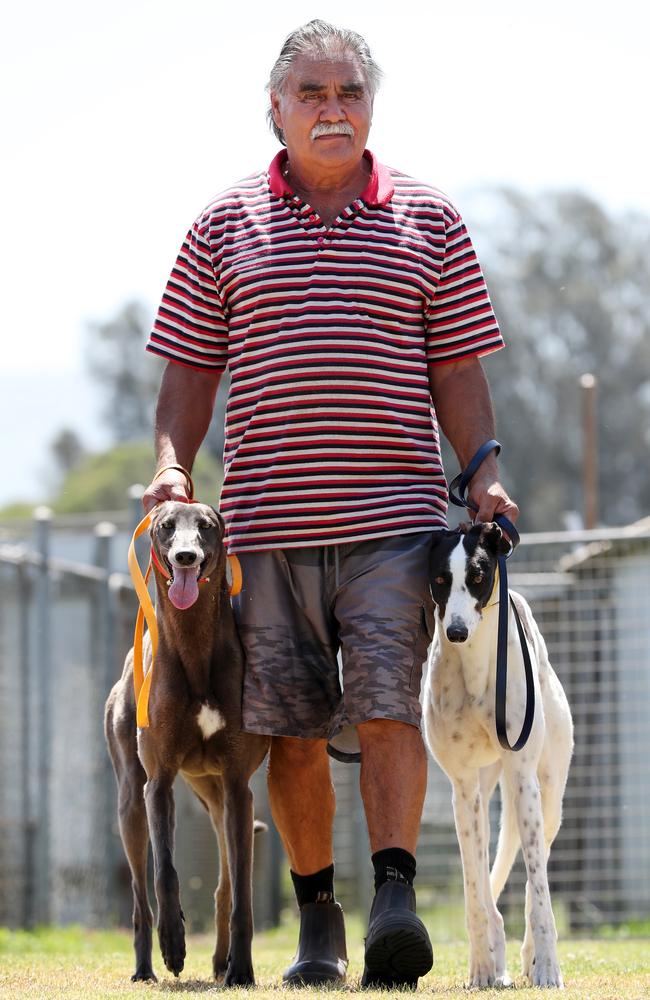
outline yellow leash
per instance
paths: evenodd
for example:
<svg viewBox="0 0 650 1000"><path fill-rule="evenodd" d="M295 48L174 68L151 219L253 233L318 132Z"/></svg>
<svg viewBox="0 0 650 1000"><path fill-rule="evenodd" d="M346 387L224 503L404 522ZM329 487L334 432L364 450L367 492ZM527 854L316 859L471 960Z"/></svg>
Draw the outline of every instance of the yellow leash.
<svg viewBox="0 0 650 1000"><path fill-rule="evenodd" d="M128 549L128 566L139 602L134 632L133 649L133 672L137 726L143 728L149 727L148 704L153 672L153 668L158 648L158 628L155 610L147 586L151 574L152 562L150 557L145 574L143 575L136 555L135 542L150 526L152 518L148 512L135 529ZM235 596L240 593L243 581L241 565L236 555L232 554L227 556L231 576L230 595ZM152 658L151 666L148 672L144 673L143 641L145 619L147 624L151 642Z"/></svg>

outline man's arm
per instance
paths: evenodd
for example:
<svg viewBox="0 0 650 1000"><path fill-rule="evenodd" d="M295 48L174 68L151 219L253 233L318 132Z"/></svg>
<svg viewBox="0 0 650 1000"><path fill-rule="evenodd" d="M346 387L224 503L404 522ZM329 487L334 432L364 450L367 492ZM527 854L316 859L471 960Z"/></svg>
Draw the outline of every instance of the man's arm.
<svg viewBox="0 0 650 1000"><path fill-rule="evenodd" d="M465 467L482 444L495 437L494 415L488 383L478 357L441 365L429 365L429 381L432 398L440 427L455 451L461 468ZM517 505L511 500L500 483L496 456L493 452L488 455L471 481L469 496L478 506L477 521L486 522L492 521L495 513L502 513L515 523L519 513Z"/></svg>
<svg viewBox="0 0 650 1000"><path fill-rule="evenodd" d="M158 469L173 465L179 465L191 472L196 454L206 434L213 411L215 398L220 380L220 373L207 372L169 362L164 372L158 398L155 422L155 444ZM144 510L150 511L157 503L167 499L184 500L189 496L188 484L184 475L179 470L169 470L153 481L146 490L143 497Z"/></svg>

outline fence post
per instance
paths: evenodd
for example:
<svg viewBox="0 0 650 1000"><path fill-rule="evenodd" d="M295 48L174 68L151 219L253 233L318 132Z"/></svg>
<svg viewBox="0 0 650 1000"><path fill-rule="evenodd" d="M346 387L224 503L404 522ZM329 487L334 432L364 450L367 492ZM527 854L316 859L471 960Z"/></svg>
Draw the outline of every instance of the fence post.
<svg viewBox="0 0 650 1000"><path fill-rule="evenodd" d="M97 756L96 773L98 778L96 788L97 800L95 841L97 854L102 870L98 872L96 906L96 915L104 926L117 908L114 881L116 854L115 824L116 820L114 781L112 768L108 754L104 745L102 721L105 701L116 678L115 663L115 612L110 581L112 566L112 544L117 528L112 522L102 521L94 527L95 546L93 563L103 571L103 577L98 583L94 636L90 642L97 648L89 650L91 664L95 656L98 673L96 686L97 698L95 716L97 728Z"/></svg>
<svg viewBox="0 0 650 1000"><path fill-rule="evenodd" d="M36 826L34 840L34 884L35 888L34 907L37 924L49 924L51 917L51 834L50 818L52 739L52 655L51 614L50 543L52 512L47 506L38 506L34 512L36 546L39 557L38 573L35 590L35 617L36 629L35 654L36 660L38 743L35 820Z"/></svg>
<svg viewBox="0 0 650 1000"><path fill-rule="evenodd" d="M35 894L36 855L35 833L36 833L33 780L34 750L32 736L33 689L32 664L30 654L30 618L32 594L31 581L27 565L23 562L19 565L17 578L19 598L19 613L20 619L19 650L21 720L21 768L20 775L23 833L23 901L22 926L29 930L35 927L37 918Z"/></svg>

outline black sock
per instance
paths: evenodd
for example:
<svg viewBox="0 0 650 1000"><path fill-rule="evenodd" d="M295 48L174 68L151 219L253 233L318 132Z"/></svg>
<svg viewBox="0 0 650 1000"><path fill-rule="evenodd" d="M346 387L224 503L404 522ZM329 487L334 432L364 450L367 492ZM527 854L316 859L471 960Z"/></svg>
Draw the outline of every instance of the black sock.
<svg viewBox="0 0 650 1000"><path fill-rule="evenodd" d="M400 881L412 885L416 874L416 860L414 856L404 849L398 848L389 848L374 853L371 858L375 873L375 892L383 884L388 881Z"/></svg>
<svg viewBox="0 0 650 1000"><path fill-rule="evenodd" d="M298 904L301 908L304 904L316 902L334 902L334 865L332 864L326 868L308 875L299 875L294 872L290 871Z"/></svg>

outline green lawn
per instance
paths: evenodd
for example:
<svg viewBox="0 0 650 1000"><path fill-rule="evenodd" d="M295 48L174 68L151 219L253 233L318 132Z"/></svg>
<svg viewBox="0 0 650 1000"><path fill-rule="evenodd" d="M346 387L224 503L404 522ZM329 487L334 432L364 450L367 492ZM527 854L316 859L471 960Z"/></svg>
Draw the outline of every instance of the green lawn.
<svg viewBox="0 0 650 1000"><path fill-rule="evenodd" d="M185 970L178 980L165 971L156 947L153 962L159 978L158 984L131 984L132 966L131 937L125 932L100 932L71 928L64 930L45 930L33 933L0 930L0 997L4 1000L114 1000L127 997L181 997L222 992L209 978L212 941L208 936L190 936ZM647 939L605 940L561 941L560 952L566 986L562 1000L650 1000L650 944ZM282 996L281 973L295 947L297 924L293 923L255 937L255 963L258 986L254 995L261 998ZM421 983L418 991L432 998L468 998L463 985L467 970L467 944L461 943L436 943L434 969ZM357 989L362 963L362 925L352 916L347 921L350 956L349 983L345 990L304 990L314 995L326 992L335 1000ZM518 971L518 941L510 944L511 972ZM485 990L482 997L503 996L503 991ZM517 978L516 986L528 990L523 980ZM233 990L231 996L243 995L243 990ZM368 992L369 1000L382 994Z"/></svg>

